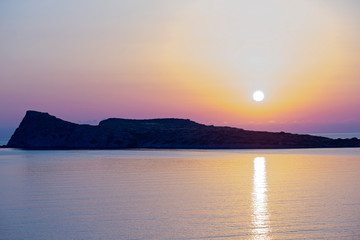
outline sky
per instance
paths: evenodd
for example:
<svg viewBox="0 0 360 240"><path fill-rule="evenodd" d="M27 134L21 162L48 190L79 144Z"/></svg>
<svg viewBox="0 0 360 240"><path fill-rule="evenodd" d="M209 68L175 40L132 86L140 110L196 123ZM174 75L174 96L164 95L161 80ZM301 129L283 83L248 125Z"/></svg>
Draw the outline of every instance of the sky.
<svg viewBox="0 0 360 240"><path fill-rule="evenodd" d="M205 124L224 125L256 130L299 132L360 132L360 22L360 2L353 0L294 0L290 1L272 0L186 0L178 1L156 0L135 0L131 1L113 0L95 1L63 0L45 1L41 0L21 1L5 0L0 2L0 131L6 129L12 131L17 127L27 110L43 111L72 122L96 124L100 120L112 117L140 119L173 117L190 119ZM251 97L255 90L262 90L266 96L263 102L255 102Z"/></svg>

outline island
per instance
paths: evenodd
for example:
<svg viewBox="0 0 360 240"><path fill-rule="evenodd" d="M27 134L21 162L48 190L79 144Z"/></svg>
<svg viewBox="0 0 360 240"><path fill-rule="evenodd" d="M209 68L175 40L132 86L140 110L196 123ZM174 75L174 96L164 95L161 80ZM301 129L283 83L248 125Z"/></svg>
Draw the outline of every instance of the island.
<svg viewBox="0 0 360 240"><path fill-rule="evenodd" d="M6 148L17 148L33 150L82 149L138 149L142 148L155 149L243 149L318 148L360 147L360 139L355 138L347 139L333 139L324 137L301 134L294 134L282 132L248 131L240 128L206 125L197 123L188 119L181 119L171 118L140 120L112 118L101 121L98 125L78 124L62 120L47 113L35 111L27 111L25 116L7 144Z"/></svg>

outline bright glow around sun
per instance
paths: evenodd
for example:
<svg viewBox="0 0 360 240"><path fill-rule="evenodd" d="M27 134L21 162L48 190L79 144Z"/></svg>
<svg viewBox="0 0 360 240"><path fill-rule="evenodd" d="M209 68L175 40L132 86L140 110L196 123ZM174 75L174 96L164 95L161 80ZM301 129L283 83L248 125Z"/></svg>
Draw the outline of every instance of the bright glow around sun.
<svg viewBox="0 0 360 240"><path fill-rule="evenodd" d="M256 102L260 102L264 100L265 96L263 92L259 90L255 91L253 94L253 98Z"/></svg>

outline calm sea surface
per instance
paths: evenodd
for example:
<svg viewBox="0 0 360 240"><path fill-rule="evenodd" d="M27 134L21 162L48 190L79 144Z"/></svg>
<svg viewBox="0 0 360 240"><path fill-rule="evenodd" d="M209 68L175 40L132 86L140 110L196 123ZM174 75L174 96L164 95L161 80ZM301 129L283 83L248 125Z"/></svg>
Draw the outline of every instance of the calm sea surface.
<svg viewBox="0 0 360 240"><path fill-rule="evenodd" d="M0 239L360 239L360 149L267 150L252 150L170 151L25 151L0 148Z"/></svg>

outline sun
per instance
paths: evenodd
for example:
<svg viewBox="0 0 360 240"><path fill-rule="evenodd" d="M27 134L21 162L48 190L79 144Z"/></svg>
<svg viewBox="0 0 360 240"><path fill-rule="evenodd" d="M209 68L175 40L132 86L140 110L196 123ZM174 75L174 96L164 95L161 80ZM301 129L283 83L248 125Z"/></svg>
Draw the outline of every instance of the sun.
<svg viewBox="0 0 360 240"><path fill-rule="evenodd" d="M264 100L265 96L263 92L263 91L258 90L254 92L253 95L253 100L257 102L262 102Z"/></svg>

